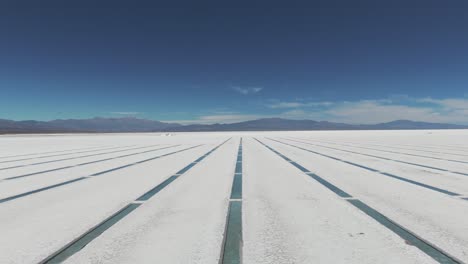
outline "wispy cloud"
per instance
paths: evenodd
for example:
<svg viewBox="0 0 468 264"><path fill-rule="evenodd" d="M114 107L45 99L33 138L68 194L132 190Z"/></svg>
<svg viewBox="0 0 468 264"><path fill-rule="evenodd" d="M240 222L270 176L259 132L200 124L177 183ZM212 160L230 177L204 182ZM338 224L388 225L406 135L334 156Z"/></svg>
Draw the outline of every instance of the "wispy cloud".
<svg viewBox="0 0 468 264"><path fill-rule="evenodd" d="M296 102L279 102L277 103L276 103L268 105L268 107L275 109L282 108L294 108L303 107L305 106L304 103Z"/></svg>
<svg viewBox="0 0 468 264"><path fill-rule="evenodd" d="M468 99L459 98L455 99L439 99L425 98L421 98L423 99L418 99L419 102L424 102L433 104L438 105L446 109L451 110L468 110Z"/></svg>
<svg viewBox="0 0 468 264"><path fill-rule="evenodd" d="M440 116L430 108L413 106L384 104L374 101L359 101L355 102L345 102L325 111L324 114L332 121L365 124L371 124L383 122L387 122L401 119L405 119L419 121L429 121L427 122L441 121Z"/></svg>
<svg viewBox="0 0 468 264"><path fill-rule="evenodd" d="M263 88L261 87L249 87L233 86L232 89L237 92L244 95L253 94L257 93L263 90Z"/></svg>
<svg viewBox="0 0 468 264"><path fill-rule="evenodd" d="M259 115L248 115L238 114L236 115L214 115L200 116L199 120L205 123L230 123L239 122L257 119L263 117Z"/></svg>
<svg viewBox="0 0 468 264"><path fill-rule="evenodd" d="M278 117L292 119L309 119L321 121L322 120L355 124L372 124L397 120L402 119L417 121L462 124L468 124L468 99L464 98L447 98L443 99L425 98L413 98L406 96L393 97L371 100L341 101L334 102L326 101L287 101L269 100L265 103L260 104L264 107L262 114L244 114L234 111L213 111L189 120L172 120L175 122L186 124L234 123L262 118Z"/></svg>
<svg viewBox="0 0 468 264"><path fill-rule="evenodd" d="M370 100L345 101L337 102L277 102L267 106L274 109L292 109L280 114L284 116L293 116L296 118L311 118L339 122L367 124L392 121L400 119L407 119L417 121L468 124L468 99L460 98L432 99L434 98L413 98L407 96L395 98L397 97ZM308 107L318 107L311 109Z"/></svg>
<svg viewBox="0 0 468 264"><path fill-rule="evenodd" d="M313 107L326 106L330 106L334 103L331 102L326 101L322 102L274 102L267 105L268 107L273 109L290 108L296 108Z"/></svg>
<svg viewBox="0 0 468 264"><path fill-rule="evenodd" d="M110 114L117 115L133 116L143 114L140 112L135 112L131 111L127 112L123 111L124 112L120 111L115 111L117 112L110 112Z"/></svg>
<svg viewBox="0 0 468 264"><path fill-rule="evenodd" d="M269 117L270 116L257 115L239 114L235 115L225 114L218 114L220 115L214 114L216 115L206 115L200 116L194 119L186 120L165 120L165 122L172 122L186 125L193 124L205 124L226 123L233 123L246 121L253 120L261 118Z"/></svg>

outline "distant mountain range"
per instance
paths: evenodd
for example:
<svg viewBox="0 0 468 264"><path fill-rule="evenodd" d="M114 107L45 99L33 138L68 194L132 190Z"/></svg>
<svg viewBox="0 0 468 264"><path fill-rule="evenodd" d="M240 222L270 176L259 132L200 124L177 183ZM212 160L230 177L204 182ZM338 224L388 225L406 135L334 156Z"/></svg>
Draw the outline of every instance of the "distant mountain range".
<svg viewBox="0 0 468 264"><path fill-rule="evenodd" d="M6 134L15 133L60 133L83 132L97 133L98 132L182 132L205 131L273 131L300 130L388 130L411 129L468 129L468 126L437 123L418 122L406 120L399 120L391 122L368 125L358 125L323 121L305 120L294 120L278 118L267 118L228 124L214 124L204 125L200 124L188 125L183 125L175 123L170 123L130 117L122 118L103 118L97 117L90 119L70 119L64 120L60 119L51 121L17 121L0 119L0 133Z"/></svg>
<svg viewBox="0 0 468 264"><path fill-rule="evenodd" d="M172 123L167 123L145 119L133 118L103 118L97 117L90 119L60 119L49 121L36 121L32 120L22 121L16 121L0 119L0 133L38 133L85 132L144 132L163 131L170 130L170 128L176 128L181 126L180 124Z"/></svg>
<svg viewBox="0 0 468 264"><path fill-rule="evenodd" d="M357 125L324 121L304 120L296 120L277 118L266 118L249 121L227 124L195 125L190 125L171 128L174 131L276 131L299 130L375 130L420 129L466 129L468 126L455 125L449 124L432 123L418 122L406 120L399 120L391 122L368 125Z"/></svg>

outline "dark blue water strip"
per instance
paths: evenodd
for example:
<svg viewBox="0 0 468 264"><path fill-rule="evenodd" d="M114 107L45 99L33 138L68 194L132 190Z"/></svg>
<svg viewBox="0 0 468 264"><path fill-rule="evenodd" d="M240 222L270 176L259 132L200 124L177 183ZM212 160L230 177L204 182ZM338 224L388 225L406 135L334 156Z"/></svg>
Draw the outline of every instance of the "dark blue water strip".
<svg viewBox="0 0 468 264"><path fill-rule="evenodd" d="M346 150L341 149L317 144L310 143L296 140L289 139L287 140L294 141L300 143L317 146L330 149L351 153L359 155L371 157L390 161L421 167L441 171L448 172L465 176L468 176L468 173L460 172L438 167L430 166L422 164L410 162L399 160L394 159L380 156L362 153L354 151Z"/></svg>
<svg viewBox="0 0 468 264"><path fill-rule="evenodd" d="M392 231L399 236L408 244L415 246L438 262L446 264L463 263L452 256L419 237L414 234L388 218L376 210L359 200L348 200L348 202L378 222Z"/></svg>
<svg viewBox="0 0 468 264"><path fill-rule="evenodd" d="M410 244L416 247L429 256L435 260L440 263L449 264L461 264L462 262L458 260L454 257L447 253L425 240L421 238L385 216L383 214L372 208L363 202L357 199L347 199L347 201L358 209L366 214L402 238L405 242ZM331 184L322 178L321 179L320 183L335 193L339 195L340 194L328 187L324 183ZM260 144L261 144L275 153L280 153L275 150L262 142L256 139ZM336 188L343 191L337 187L333 185ZM352 196L346 193L350 197Z"/></svg>
<svg viewBox="0 0 468 264"><path fill-rule="evenodd" d="M236 163L234 177L231 192L231 199L242 199L242 141L239 146L238 155Z"/></svg>
<svg viewBox="0 0 468 264"><path fill-rule="evenodd" d="M402 152L389 150L385 150L367 147L360 146L356 146L344 144L330 143L327 144L333 144L342 146L347 147L351 147L365 149L383 152L397 154L406 155L410 156L426 158L452 162L468 164L468 161L455 160L451 159L440 158L429 156L417 154ZM314 144L318 146L326 147L324 145L316 144L314 140ZM296 142L300 142L302 141L298 141L296 138ZM290 139L288 140L295 141L291 139ZM324 143L319 141L318 141L320 143ZM306 143L304 142L302 142L302 143Z"/></svg>
<svg viewBox="0 0 468 264"><path fill-rule="evenodd" d="M333 159L341 162L367 170L389 177L409 183L421 187L434 191L448 195L453 196L460 196L461 194L433 186L416 181L405 178L388 173L382 172L376 169L371 168L363 165L358 164L341 159L340 159L327 155L307 149L294 145L273 139L269 138L270 140L283 144L297 148L306 151L325 157Z"/></svg>
<svg viewBox="0 0 468 264"><path fill-rule="evenodd" d="M243 234L242 236L242 201L230 201L229 204L228 214L226 226L225 237L222 253L220 264L241 264L242 262Z"/></svg>
<svg viewBox="0 0 468 264"><path fill-rule="evenodd" d="M5 163L18 161L27 160L33 160L41 158L54 157L58 156L71 155L83 153L88 152L93 152L106 150L115 149L128 148L133 146L125 146L123 147L116 147L100 149L77 152L76 152L64 154L53 155L23 159L7 161L0 162L1 163ZM56 160L38 162L22 165L17 165L8 167L0 168L0 170L4 170L23 167L35 165L43 164L61 161L70 159L74 159L76 157L71 157L73 158L64 158ZM99 155L101 154L99 153L95 154L85 155L81 157L89 157ZM107 153L113 153L114 151L111 151ZM124 151L125 150L120 150L120 151Z"/></svg>
<svg viewBox="0 0 468 264"><path fill-rule="evenodd" d="M199 162L192 162L192 163L180 170L175 174L182 174L189 170Z"/></svg>
<svg viewBox="0 0 468 264"><path fill-rule="evenodd" d="M324 141L322 140L317 142L322 143L333 144L335 145L353 147L379 151L386 152L401 154L410 155L414 155L423 157L427 157L424 155L410 153L385 150L372 148L360 145L355 143L353 144L338 143L334 142ZM392 146L383 145L375 144L371 144L366 142L366 145L377 146L381 146L387 148L400 149L407 150L411 150L419 152L423 152L439 154L444 154L456 156L468 156L468 155L461 154L457 153L452 153L436 151L422 150L420 149L404 148ZM468 162L464 161L461 161L464 163L468 163ZM450 161L454 161L449 159L448 159ZM436 158L434 157L429 157L432 158ZM295 138L293 139L297 139L299 138ZM441 158L437 158L435 159L439 159Z"/></svg>
<svg viewBox="0 0 468 264"><path fill-rule="evenodd" d="M61 253L53 255L39 263L50 263L48 264L57 263L61 263L65 261L69 257L76 253L82 249L93 240L99 236L108 229L130 213L136 209L141 205L139 204L130 204L125 207L107 219L66 246L59 251Z"/></svg>
<svg viewBox="0 0 468 264"><path fill-rule="evenodd" d="M180 176L178 175L173 175L164 181L160 184L156 186L135 200L138 201L145 201L149 199L175 180Z"/></svg>
<svg viewBox="0 0 468 264"><path fill-rule="evenodd" d="M209 155L214 151L220 147L229 140L230 139L228 139L199 158L195 161L186 166L170 177L161 183L151 189L144 194L135 200L138 201L145 201L149 199L175 180L183 174L190 170L193 166L197 164Z"/></svg>
<svg viewBox="0 0 468 264"><path fill-rule="evenodd" d="M71 256L77 253L92 241L98 237L108 229L114 225L141 205L141 203L131 203L126 206L115 213L111 216L100 223L93 228L68 244L64 247L42 261L39 263L45 263L49 264L56 263L61 263ZM143 195L136 199L136 201L144 202L153 196L180 176L180 175L172 176ZM222 143L203 156L205 157L210 154L228 141L229 139Z"/></svg>
<svg viewBox="0 0 468 264"><path fill-rule="evenodd" d="M64 150L56 151L41 152L37 153L21 154L8 156L4 156L0 157L0 159L10 158L27 156L38 155L54 153L62 153L58 155L67 155L76 153L77 152L67 153L63 153L64 152L75 151L79 150L83 150L96 151L104 149L109 148L108 146L104 147L105 146L101 146L99 147L92 147L80 148ZM39 157L32 157L35 158L41 158ZM5 162L10 162L11 161L7 161ZM0 162L3 163L5 163L4 162ZM31 158L26 158L29 159Z"/></svg>
<svg viewBox="0 0 468 264"><path fill-rule="evenodd" d="M232 186L228 211L223 239L223 243L221 247L220 264L242 264L242 258L243 238L242 229L242 139L241 137L239 145L233 182Z"/></svg>
<svg viewBox="0 0 468 264"><path fill-rule="evenodd" d="M297 163L292 161L288 158L274 149L260 141L256 139L255 140L267 148L287 161L292 165L300 170L310 177L317 181L330 190L341 197L346 198L351 198L352 196L336 186L317 175L311 172L307 169Z"/></svg>
<svg viewBox="0 0 468 264"><path fill-rule="evenodd" d="M85 177L80 177L75 179L63 182L45 187L31 191L26 192L21 194L16 195L1 199L0 198L0 203L2 203L17 199L23 197L34 194L40 192L66 185L76 182L86 179L88 179Z"/></svg>
<svg viewBox="0 0 468 264"><path fill-rule="evenodd" d="M3 180L11 180L38 175L43 174L49 172L67 169L82 166L111 160L142 154L156 151L164 149L176 147L181 145L174 145L172 146L164 147L140 152L117 156L115 157L102 159L89 162L81 163L73 165L61 167L56 168L47 170L30 173L6 178Z"/></svg>
<svg viewBox="0 0 468 264"><path fill-rule="evenodd" d="M41 188L30 191L20 194L4 198L0 200L0 201L5 202L13 200L27 196L37 193L55 188L57 188L64 185L70 184L74 182L78 179L82 180L84 179L88 179L91 177L97 176L109 173L118 170L133 166L142 163L140 162L134 162L136 163L132 163L107 170L92 174L93 175L85 176L81 177L74 180L67 181L56 184ZM173 152L158 156L154 157L153 158L144 160L144 162L145 162L163 157L170 155L171 155L185 151L201 146L202 145L198 145L193 147L192 147Z"/></svg>
<svg viewBox="0 0 468 264"><path fill-rule="evenodd" d="M156 145L152 145L154 146L149 146L141 147L131 148L120 150L115 151L103 152L75 157L65 158L47 161L31 163L29 164L19 165L8 167L0 168L0 170L5 170L17 168L21 168L25 167L38 165L51 163L63 161L71 160L89 157L98 156L103 155L116 153L133 150L158 146Z"/></svg>

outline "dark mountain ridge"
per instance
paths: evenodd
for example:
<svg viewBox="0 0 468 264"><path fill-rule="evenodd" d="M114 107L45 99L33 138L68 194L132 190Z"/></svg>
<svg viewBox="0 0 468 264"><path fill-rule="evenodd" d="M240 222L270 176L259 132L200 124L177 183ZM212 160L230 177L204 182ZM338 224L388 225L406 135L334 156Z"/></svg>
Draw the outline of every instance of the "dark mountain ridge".
<svg viewBox="0 0 468 264"><path fill-rule="evenodd" d="M32 120L22 121L16 121L0 119L0 133L29 133L66 132L144 132L163 131L170 128L181 126L180 124L172 123L166 123L158 121L128 117L122 118L105 118L98 117L90 119L60 119L49 121L36 121Z"/></svg>
<svg viewBox="0 0 468 264"><path fill-rule="evenodd" d="M130 117L120 118L105 118L98 117L90 119L61 119L49 121L36 121L32 120L18 121L0 119L0 133L6 134L17 133L65 133L78 132L101 133L134 132L169 132L236 131L277 131L300 130L388 130L411 129L468 129L468 126L438 123L419 122L407 120L398 120L390 122L368 125L357 125L324 121L304 120L296 120L277 118L267 118L228 124L202 124L184 125Z"/></svg>

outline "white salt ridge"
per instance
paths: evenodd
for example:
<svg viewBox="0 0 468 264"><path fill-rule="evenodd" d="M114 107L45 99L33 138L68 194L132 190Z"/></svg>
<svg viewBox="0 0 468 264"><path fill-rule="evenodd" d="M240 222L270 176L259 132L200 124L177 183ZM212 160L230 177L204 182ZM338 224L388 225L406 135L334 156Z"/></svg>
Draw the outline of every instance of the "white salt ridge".
<svg viewBox="0 0 468 264"><path fill-rule="evenodd" d="M0 204L0 263L37 263L50 255L201 156L228 138L232 139L129 214L68 259L69 263L218 263L220 255L239 140L243 136L243 263L251 264L278 263L434 263L433 259L417 248L408 244L400 237L254 140L256 137L311 171L317 174L411 231L464 262L468 262L468 225L465 220L468 213L468 201L437 192L265 139L267 137L278 139L285 137L314 141L347 142L364 146L368 143L458 153L468 153L468 130L419 131L344 131L276 132L177 133L165 134L152 133L134 134L38 135L0 136L0 156L23 155L33 158L29 162L49 160L36 153L97 147L160 145L165 146L181 144L177 147L9 181L0 181L0 199L6 197L94 173L199 144L203 146L152 161L6 202ZM287 142L370 167L468 196L468 177L349 153L292 142ZM451 162L327 144L329 146L451 169L467 171L468 166ZM138 150L0 171L0 179L21 174L131 153ZM430 156L466 159L461 156L412 151ZM378 149L386 146L371 146Z"/></svg>

